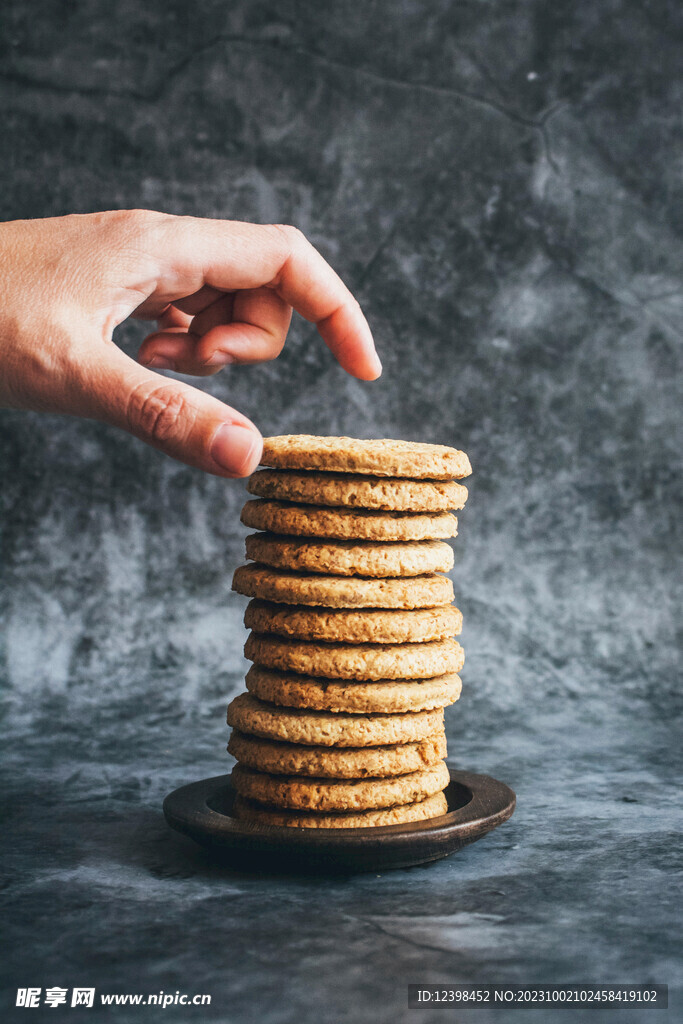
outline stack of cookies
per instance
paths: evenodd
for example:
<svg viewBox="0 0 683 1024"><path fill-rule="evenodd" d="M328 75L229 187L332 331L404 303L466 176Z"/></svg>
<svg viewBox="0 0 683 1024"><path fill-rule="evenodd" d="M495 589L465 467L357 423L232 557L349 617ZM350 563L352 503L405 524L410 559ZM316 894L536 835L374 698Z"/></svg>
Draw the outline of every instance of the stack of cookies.
<svg viewBox="0 0 683 1024"><path fill-rule="evenodd" d="M435 817L447 811L444 789L449 782L443 708L459 699L464 652L454 637L461 631L462 615L453 605L453 587L445 573L453 567L453 551L445 541L457 535L457 520L450 510L464 507L468 490L456 481L472 472L466 455L450 447L410 442L292 435L265 439L262 468L250 477L248 491L259 498L246 502L241 522L260 531L247 537L246 552L251 563L236 569L232 589L251 598L244 619L251 631L244 652L253 663L246 677L247 691L231 701L226 718L233 729L227 749L239 761L232 773L235 816L269 824L305 827L352 827L395 824Z"/></svg>

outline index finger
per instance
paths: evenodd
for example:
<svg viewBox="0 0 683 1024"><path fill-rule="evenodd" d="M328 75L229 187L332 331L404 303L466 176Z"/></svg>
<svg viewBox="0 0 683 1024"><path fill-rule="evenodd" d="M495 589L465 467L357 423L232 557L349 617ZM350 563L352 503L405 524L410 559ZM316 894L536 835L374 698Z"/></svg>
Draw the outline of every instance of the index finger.
<svg viewBox="0 0 683 1024"><path fill-rule="evenodd" d="M205 285L227 291L258 288L264 286L272 288L303 317L316 325L323 339L344 369L360 379L373 380L381 374L381 366L368 323L357 301L338 275L298 229L283 225L258 225L249 223L184 217L166 219L165 230L171 237L164 242L162 260L176 288L187 280L187 294ZM158 285L164 288L163 276Z"/></svg>

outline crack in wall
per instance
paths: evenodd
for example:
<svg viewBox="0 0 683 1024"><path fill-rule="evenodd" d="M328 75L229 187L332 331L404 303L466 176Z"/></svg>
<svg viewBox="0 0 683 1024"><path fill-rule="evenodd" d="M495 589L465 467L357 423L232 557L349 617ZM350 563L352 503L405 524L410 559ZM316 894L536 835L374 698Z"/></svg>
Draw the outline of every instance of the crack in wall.
<svg viewBox="0 0 683 1024"><path fill-rule="evenodd" d="M134 89L117 89L98 85L88 86L72 85L35 77L15 69L0 71L0 79L26 87L82 96L111 96L115 98L129 98L151 103L158 102L167 90L171 82L178 78L188 67L214 49L229 45L240 45L257 49L262 48L295 57L307 57L328 68L350 72L353 76L363 77L379 84L403 90L424 92L429 95L454 99L479 105L523 127L536 131L542 130L545 112L538 118L527 117L503 103L478 93L469 90L400 78L388 75L332 58L313 50L275 40L262 39L240 35L220 34L170 67L162 79L155 87L148 90Z"/></svg>

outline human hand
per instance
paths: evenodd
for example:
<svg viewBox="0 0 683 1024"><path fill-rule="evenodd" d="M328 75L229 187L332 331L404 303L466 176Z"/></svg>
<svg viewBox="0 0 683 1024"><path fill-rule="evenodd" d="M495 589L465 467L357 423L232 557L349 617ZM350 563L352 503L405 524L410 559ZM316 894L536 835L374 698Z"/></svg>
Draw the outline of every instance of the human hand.
<svg viewBox="0 0 683 1024"><path fill-rule="evenodd" d="M262 452L262 437L248 418L203 391L152 372L156 366L202 377L213 374L229 363L252 363L276 358L283 346L294 308L315 326L344 369L362 380L373 380L382 372L369 327L355 299L324 259L296 228L184 217L134 210L0 224L0 406L70 414L98 419L127 430L170 456L219 476L240 477L255 470ZM112 342L113 329L129 316L157 322L157 330L143 341L135 363Z"/></svg>

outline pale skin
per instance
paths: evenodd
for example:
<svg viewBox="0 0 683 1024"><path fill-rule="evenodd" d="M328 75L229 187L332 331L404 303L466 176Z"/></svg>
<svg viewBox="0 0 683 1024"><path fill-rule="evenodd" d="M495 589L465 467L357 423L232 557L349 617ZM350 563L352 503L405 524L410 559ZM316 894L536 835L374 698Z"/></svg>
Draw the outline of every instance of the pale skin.
<svg viewBox="0 0 683 1024"><path fill-rule="evenodd" d="M0 224L0 407L61 413L97 419L124 429L168 455L212 474L227 477L246 476L258 466L263 440L256 426L238 411L198 389L154 371L167 368L198 377L216 374L229 363L255 363L276 358L284 344L293 310L315 324L323 340L345 371L362 380L374 380L382 373L369 326L356 300L331 267L295 227L174 216L136 209ZM113 329L129 317L156 322L156 330L145 338L134 362L112 342Z"/></svg>

